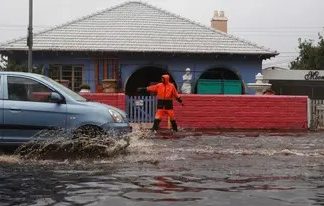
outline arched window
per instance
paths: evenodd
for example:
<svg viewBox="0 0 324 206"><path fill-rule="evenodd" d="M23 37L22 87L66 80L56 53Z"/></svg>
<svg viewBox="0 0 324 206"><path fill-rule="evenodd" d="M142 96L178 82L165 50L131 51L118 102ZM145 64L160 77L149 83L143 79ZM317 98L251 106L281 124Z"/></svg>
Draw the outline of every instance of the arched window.
<svg viewBox="0 0 324 206"><path fill-rule="evenodd" d="M169 74L170 76L170 83L171 81L175 85L176 89L177 87L172 77L167 71L167 70L161 68L148 66L149 67L144 67L139 69L132 74L129 78L126 85L125 91L126 95L131 96L135 96L139 94L135 90L139 87L147 87L147 86L161 82L161 78L163 74ZM150 95L147 93L143 95Z"/></svg>
<svg viewBox="0 0 324 206"><path fill-rule="evenodd" d="M243 83L238 74L228 69L224 68L214 68L208 70L201 74L201 75L198 80L195 88L195 92L199 94L242 94L245 92Z"/></svg>

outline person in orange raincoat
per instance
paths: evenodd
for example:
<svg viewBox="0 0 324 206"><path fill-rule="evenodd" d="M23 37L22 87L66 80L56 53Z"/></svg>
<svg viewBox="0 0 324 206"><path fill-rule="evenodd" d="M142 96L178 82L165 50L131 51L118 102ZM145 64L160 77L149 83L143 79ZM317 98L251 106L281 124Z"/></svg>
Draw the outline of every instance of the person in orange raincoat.
<svg viewBox="0 0 324 206"><path fill-rule="evenodd" d="M162 79L160 80L163 82L154 85L142 88L137 88L138 92L145 91L149 92L150 93L155 93L157 96L157 109L153 125L152 130L155 131L159 129L159 125L161 121L163 115L167 115L170 119L171 124L173 131L178 131L173 108L173 99L175 99L180 103L183 105L182 100L177 91L175 87L171 82L170 84L170 79L169 75L165 74L166 75L162 75Z"/></svg>

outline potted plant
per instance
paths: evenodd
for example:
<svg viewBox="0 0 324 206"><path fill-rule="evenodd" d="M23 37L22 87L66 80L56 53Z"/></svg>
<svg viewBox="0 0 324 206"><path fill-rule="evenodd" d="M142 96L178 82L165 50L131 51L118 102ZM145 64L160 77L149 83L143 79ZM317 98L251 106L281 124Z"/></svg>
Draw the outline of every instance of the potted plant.
<svg viewBox="0 0 324 206"><path fill-rule="evenodd" d="M91 86L86 83L83 83L80 87L80 93L87 93L91 92L90 90L91 88L89 87Z"/></svg>
<svg viewBox="0 0 324 206"><path fill-rule="evenodd" d="M102 85L104 93L114 93L116 92L117 84L117 80L115 79L103 79L102 81Z"/></svg>

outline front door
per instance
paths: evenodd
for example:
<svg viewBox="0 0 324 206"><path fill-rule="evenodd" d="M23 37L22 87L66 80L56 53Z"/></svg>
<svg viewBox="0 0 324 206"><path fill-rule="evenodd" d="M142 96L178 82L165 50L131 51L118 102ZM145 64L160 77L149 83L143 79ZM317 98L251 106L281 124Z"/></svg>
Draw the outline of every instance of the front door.
<svg viewBox="0 0 324 206"><path fill-rule="evenodd" d="M24 77L12 76L7 75L6 90L4 94L4 118L3 141L15 143L28 141L32 137L40 130L66 128L66 114L67 108L66 104L59 104L51 102L50 103L49 96L53 90L36 80Z"/></svg>

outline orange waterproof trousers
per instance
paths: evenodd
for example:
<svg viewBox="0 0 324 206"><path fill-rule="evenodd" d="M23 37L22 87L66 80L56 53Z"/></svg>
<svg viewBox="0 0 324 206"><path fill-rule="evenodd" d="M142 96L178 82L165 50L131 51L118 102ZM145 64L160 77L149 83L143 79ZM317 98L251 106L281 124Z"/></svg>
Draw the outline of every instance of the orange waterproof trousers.
<svg viewBox="0 0 324 206"><path fill-rule="evenodd" d="M170 119L170 121L174 120L174 110L170 109L172 110L162 109L157 109L155 116L155 119L157 119L161 120L163 116L163 115L167 115Z"/></svg>

